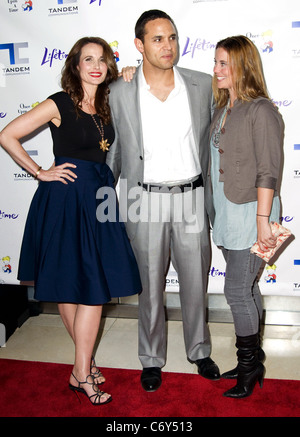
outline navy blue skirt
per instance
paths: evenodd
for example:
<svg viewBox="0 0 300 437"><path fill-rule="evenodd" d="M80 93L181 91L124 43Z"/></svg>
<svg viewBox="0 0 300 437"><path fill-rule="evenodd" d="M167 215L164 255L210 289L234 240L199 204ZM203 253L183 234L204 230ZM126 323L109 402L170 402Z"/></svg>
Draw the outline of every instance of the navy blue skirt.
<svg viewBox="0 0 300 437"><path fill-rule="evenodd" d="M107 164L98 163L70 158L56 157L57 166L65 162L74 163L78 168L71 170L78 175L75 182L68 182L68 186L60 182L40 182L31 204L26 222L20 256L18 277L20 281L35 281L35 298L40 301L73 303L89 305L105 304L115 297L129 296L141 292L141 283L137 264L123 223L119 218L113 175Z"/></svg>

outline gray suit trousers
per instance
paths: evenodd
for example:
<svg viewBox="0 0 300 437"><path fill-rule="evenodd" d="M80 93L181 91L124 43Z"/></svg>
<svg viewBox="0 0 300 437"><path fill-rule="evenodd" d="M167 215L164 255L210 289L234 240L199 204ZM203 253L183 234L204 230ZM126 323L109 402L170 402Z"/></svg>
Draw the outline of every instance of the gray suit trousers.
<svg viewBox="0 0 300 437"><path fill-rule="evenodd" d="M208 220L204 208L204 187L199 188L185 192L143 192L139 219L136 224L136 233L131 242L139 267L143 288L142 292L139 297L139 357L143 367L163 367L166 362L167 341L164 306L164 295L166 276L169 266L170 258L178 275L185 347L187 358L193 361L209 356L211 351L210 336L206 321L206 293L211 254Z"/></svg>

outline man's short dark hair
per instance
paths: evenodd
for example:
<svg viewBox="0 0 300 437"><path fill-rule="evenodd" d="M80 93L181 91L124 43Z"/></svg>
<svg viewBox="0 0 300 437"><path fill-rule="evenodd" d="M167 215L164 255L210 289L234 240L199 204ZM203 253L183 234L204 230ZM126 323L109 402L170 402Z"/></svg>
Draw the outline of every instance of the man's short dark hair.
<svg viewBox="0 0 300 437"><path fill-rule="evenodd" d="M162 11L154 9L153 10L145 11L136 22L135 31L135 36L143 42L144 42L145 31L145 27L148 22L157 19L161 18L169 20L173 25L176 28L175 24L171 17L166 13Z"/></svg>

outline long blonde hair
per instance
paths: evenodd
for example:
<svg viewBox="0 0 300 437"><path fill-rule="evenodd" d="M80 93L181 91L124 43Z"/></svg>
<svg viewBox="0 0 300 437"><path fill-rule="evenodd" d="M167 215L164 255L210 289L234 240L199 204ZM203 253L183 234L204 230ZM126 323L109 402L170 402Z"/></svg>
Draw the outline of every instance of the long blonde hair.
<svg viewBox="0 0 300 437"><path fill-rule="evenodd" d="M233 86L239 100L246 101L250 101L256 98L261 97L269 98L264 76L262 62L258 50L252 41L245 36L242 35L238 36L229 37L218 42L215 49L222 48L228 53L229 65L233 78ZM226 89L218 89L216 76L214 75L212 83L213 92L217 107L223 107L227 104L229 97L229 91Z"/></svg>

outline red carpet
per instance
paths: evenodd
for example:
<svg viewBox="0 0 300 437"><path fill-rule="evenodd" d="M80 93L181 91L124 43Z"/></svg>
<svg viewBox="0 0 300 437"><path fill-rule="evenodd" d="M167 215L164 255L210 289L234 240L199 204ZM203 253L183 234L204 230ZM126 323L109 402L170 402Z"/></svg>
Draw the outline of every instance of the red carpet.
<svg viewBox="0 0 300 437"><path fill-rule="evenodd" d="M159 390L153 393L147 393L140 386L140 371L106 368L102 369L107 381L104 385L106 391L112 394L113 399L111 403L97 407L92 406L87 397L79 393L80 402L75 394L68 389L68 381L71 370L71 365L0 359L0 417L107 417L122 418L129 417L191 417L300 417L300 381L265 379L263 389L257 385L252 395L248 398L239 400L229 399L222 396L223 392L232 386L233 382L222 380L213 382L205 379L196 374L169 373L163 372L163 383Z"/></svg>

